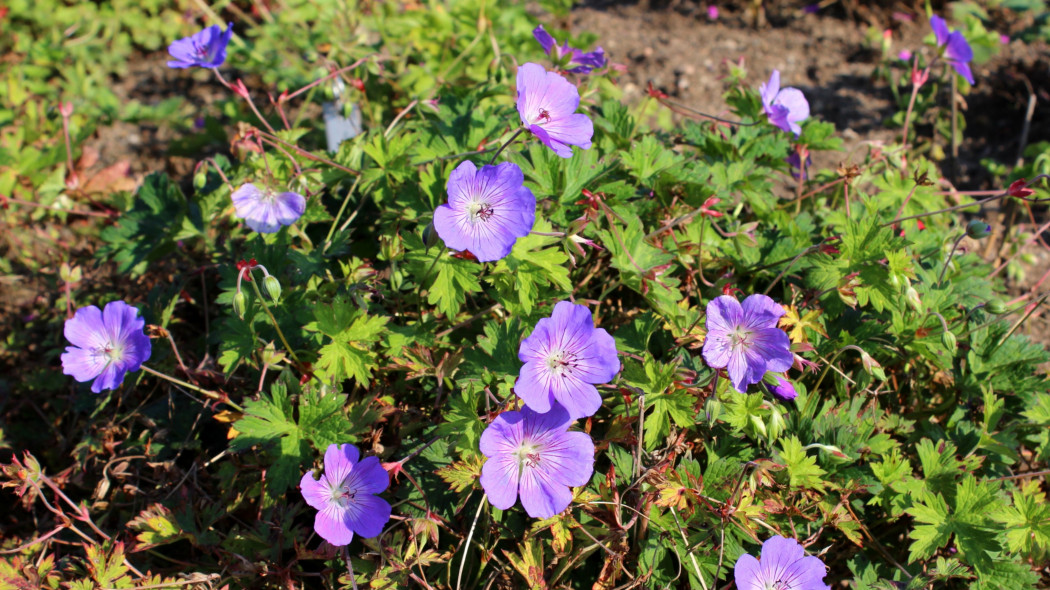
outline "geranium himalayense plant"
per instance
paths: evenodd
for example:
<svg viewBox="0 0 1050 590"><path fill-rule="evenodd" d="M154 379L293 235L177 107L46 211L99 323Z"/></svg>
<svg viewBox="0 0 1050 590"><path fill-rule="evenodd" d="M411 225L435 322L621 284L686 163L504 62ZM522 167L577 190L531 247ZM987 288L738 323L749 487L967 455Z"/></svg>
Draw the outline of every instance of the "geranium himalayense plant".
<svg viewBox="0 0 1050 590"><path fill-rule="evenodd" d="M250 183L246 183L232 193L232 199L237 217L243 219L248 227L260 233L274 233L284 226L290 225L299 219L305 211L306 203L304 196L294 192L277 192L265 187L261 189Z"/></svg>
<svg viewBox="0 0 1050 590"><path fill-rule="evenodd" d="M742 554L733 568L737 590L830 590L829 586L823 582L826 572L825 564L817 557L806 556L804 548L794 539L778 536L774 536L764 541L759 560L749 554Z"/></svg>
<svg viewBox="0 0 1050 590"><path fill-rule="evenodd" d="M809 117L810 111L809 104L802 92L795 88L780 88L780 74L779 70L774 70L767 82L760 85L760 94L764 110L770 122L784 131L792 132L798 137L801 132L800 123Z"/></svg>
<svg viewBox="0 0 1050 590"><path fill-rule="evenodd" d="M580 98L577 87L557 73L546 71L540 64L526 63L519 67L517 75L517 108L522 124L558 155L566 159L572 156L572 145L586 149L590 149L593 132L593 123L586 115L575 112L579 106Z"/></svg>
<svg viewBox="0 0 1050 590"><path fill-rule="evenodd" d="M614 378L620 368L614 339L603 329L594 327L592 314L585 306L562 301L556 304L550 317L539 320L531 335L522 341L519 350L519 359L524 363L514 389L528 407L537 412L546 412L559 403L573 420L593 415L600 408L602 399L594 384L606 383Z"/></svg>
<svg viewBox="0 0 1050 590"><path fill-rule="evenodd" d="M95 393L118 388L128 372L138 371L143 363L150 358L151 348L150 338L143 333L145 321L139 314L137 309L122 301L112 301L102 310L93 305L80 308L73 317L65 321L64 335L71 344L61 356L63 372L80 382L85 382L93 379L91 390Z"/></svg>
<svg viewBox="0 0 1050 590"><path fill-rule="evenodd" d="M448 247L458 251L469 251L481 262L498 260L508 255L517 239L528 235L535 221L536 200L531 191L523 185L524 177L520 168L512 163L482 166L480 170L470 161L463 161L451 174L447 183L448 203L437 207L434 213L434 228Z"/></svg>
<svg viewBox="0 0 1050 590"><path fill-rule="evenodd" d="M224 33L219 25L212 25L189 37L179 39L171 43L168 49L169 53L174 59L167 62L168 67L179 69L193 67L216 68L224 64L226 57L226 50L233 32L232 24L228 24Z"/></svg>
<svg viewBox="0 0 1050 590"><path fill-rule="evenodd" d="M483 467L480 482L492 505L503 510L511 508L520 496L522 504L529 516L536 518L548 518L562 512L572 501L571 487L587 485L593 472L594 445L587 433L568 431L573 421L565 409L555 402L546 413L539 413L527 407L519 411L507 411L496 417L483 432L480 439L480 451L488 458Z"/></svg>
<svg viewBox="0 0 1050 590"><path fill-rule="evenodd" d="M714 368L727 370L733 386L741 393L746 393L747 387L762 380L766 372L785 372L793 365L789 336L777 326L779 320L786 312L782 307L764 294L753 294L746 298L742 304L733 297L726 295L719 296L708 303L706 310L706 325L707 333L703 348L703 356L708 365Z"/></svg>
<svg viewBox="0 0 1050 590"><path fill-rule="evenodd" d="M389 479L378 458L370 457L360 460L359 450L352 444L332 444L327 448L324 458L324 473L317 479L311 471L303 475L300 484L302 496L310 506L318 510L315 520L314 528L318 535L333 545L342 546L350 543L355 534L365 538L378 536L392 514L389 502L375 495L387 490Z"/></svg>

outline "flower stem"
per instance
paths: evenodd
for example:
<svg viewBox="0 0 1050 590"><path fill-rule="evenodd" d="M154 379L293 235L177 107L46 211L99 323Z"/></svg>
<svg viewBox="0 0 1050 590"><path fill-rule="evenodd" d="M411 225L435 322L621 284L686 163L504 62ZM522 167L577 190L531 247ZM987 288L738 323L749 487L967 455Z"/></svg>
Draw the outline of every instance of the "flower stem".
<svg viewBox="0 0 1050 590"><path fill-rule="evenodd" d="M966 235L964 231L954 242L951 250L947 258L944 263L942 270L939 275L937 283L939 284L942 283L948 267L956 250L958 246Z"/></svg>
<svg viewBox="0 0 1050 590"><path fill-rule="evenodd" d="M303 371L303 365L296 355L294 350L289 343L279 325L276 319L265 300L255 280L251 280L250 282L257 297L262 305L265 312L270 319L281 341L298 367Z"/></svg>
<svg viewBox="0 0 1050 590"><path fill-rule="evenodd" d="M239 412L245 413L244 408L229 399L228 396L204 389L192 384L152 369L146 365L142 365L141 369L150 374L201 394L212 400L223 403L229 406Z"/></svg>
<svg viewBox="0 0 1050 590"><path fill-rule="evenodd" d="M324 251L331 245L331 241L340 220L350 199L358 185L361 177L357 176L354 182L345 196L338 212L333 221L325 240ZM362 196L361 202L364 203L364 197Z"/></svg>
<svg viewBox="0 0 1050 590"><path fill-rule="evenodd" d="M525 129L524 127L519 127L515 132L493 155L488 164L489 165L493 165L496 160L503 150L511 144Z"/></svg>

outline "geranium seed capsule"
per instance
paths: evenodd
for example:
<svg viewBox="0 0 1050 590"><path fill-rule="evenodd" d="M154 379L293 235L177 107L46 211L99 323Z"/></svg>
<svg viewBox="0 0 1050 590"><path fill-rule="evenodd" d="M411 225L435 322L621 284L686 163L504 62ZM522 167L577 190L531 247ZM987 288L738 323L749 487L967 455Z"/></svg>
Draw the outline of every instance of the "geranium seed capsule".
<svg viewBox="0 0 1050 590"><path fill-rule="evenodd" d="M265 289L273 301L276 302L279 300L281 293L281 286L277 278L271 275L267 275L263 280L263 284Z"/></svg>
<svg viewBox="0 0 1050 590"><path fill-rule="evenodd" d="M244 291L238 291L235 295L233 301L233 308L238 317L243 320L245 315L246 305L246 297Z"/></svg>

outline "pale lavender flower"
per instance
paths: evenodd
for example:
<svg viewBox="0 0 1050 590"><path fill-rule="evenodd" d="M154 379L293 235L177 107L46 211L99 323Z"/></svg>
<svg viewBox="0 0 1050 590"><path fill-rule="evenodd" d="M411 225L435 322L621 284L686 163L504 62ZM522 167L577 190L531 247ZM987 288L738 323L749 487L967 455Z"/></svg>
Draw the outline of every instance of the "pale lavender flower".
<svg viewBox="0 0 1050 590"><path fill-rule="evenodd" d="M306 199L301 195L294 192L282 192L278 193L268 188L261 189L250 183L246 183L231 194L237 217L243 219L248 227L260 233L273 233L278 231L281 227L290 225L300 218L306 209Z"/></svg>
<svg viewBox="0 0 1050 590"><path fill-rule="evenodd" d="M575 112L579 105L580 99L577 88L558 73L548 72L539 64L526 63L519 67L517 74L517 108L522 123L546 145L562 158L571 158L573 145L586 149L590 149L594 126L587 116Z"/></svg>
<svg viewBox="0 0 1050 590"><path fill-rule="evenodd" d="M793 360L788 335L777 326L780 317L786 313L783 308L766 295L753 294L740 303L732 296L722 295L710 301L706 309L706 325L707 333L702 352L705 360L710 367L717 369L726 368L733 386L741 393L746 393L748 385L760 382L766 372L785 372L792 366Z"/></svg>
<svg viewBox="0 0 1050 590"><path fill-rule="evenodd" d="M117 388L128 372L138 371L151 354L151 342L144 332L145 321L135 308L120 300L108 303L103 311L93 305L78 309L74 317L66 320L63 333L72 346L67 347L61 358L64 374L73 376L76 381L85 382L94 379L91 389L94 393Z"/></svg>
<svg viewBox="0 0 1050 590"><path fill-rule="evenodd" d="M481 262L499 260L508 255L517 239L528 235L535 221L536 199L529 189L523 185L525 175L515 163L503 163L496 166L485 165L479 171L471 161L464 161L451 173L447 185L449 201L435 210L433 223L436 231L448 247L458 251L469 251Z"/></svg>
<svg viewBox="0 0 1050 590"><path fill-rule="evenodd" d="M572 501L571 487L586 485L592 477L595 448L590 436L583 432L567 431L572 421L567 411L555 402L546 413L540 414L527 407L519 411L508 411L498 415L480 436L480 450L488 458L482 469L480 482L492 505L502 510L512 508L520 494L522 504L529 516L536 518L549 518L563 511Z"/></svg>
<svg viewBox="0 0 1050 590"><path fill-rule="evenodd" d="M935 36L937 45L941 50L944 58L954 70L972 85L974 81L969 63L973 58L973 53L971 48L961 31L950 32L944 19L935 15L930 18L930 24Z"/></svg>
<svg viewBox="0 0 1050 590"><path fill-rule="evenodd" d="M801 132L800 122L808 118L810 114L810 110L808 102L800 90L793 88L780 89L780 72L774 69L768 82L760 85L760 94L764 109L770 122L785 131L793 132L797 137Z"/></svg>
<svg viewBox="0 0 1050 590"><path fill-rule="evenodd" d="M741 555L734 567L734 574L737 590L830 590L829 586L823 582L826 572L826 566L818 557L805 555L804 549L796 540L779 536L770 537L763 545L759 560L748 554Z"/></svg>
<svg viewBox="0 0 1050 590"><path fill-rule="evenodd" d="M612 380L620 368L615 342L606 330L594 327L592 315L585 306L562 301L555 305L551 317L539 320L530 336L521 342L518 359L525 363L514 387L516 393L530 409L546 413L556 402L563 406L573 420L595 414L601 405L602 399L595 386Z"/></svg>
<svg viewBox="0 0 1050 590"><path fill-rule="evenodd" d="M181 69L191 67L217 68L224 63L226 56L226 50L232 35L232 24L228 24L226 31L222 33L220 25L212 25L189 37L179 39L170 44L168 50L170 55L175 59L167 62L168 67Z"/></svg>
<svg viewBox="0 0 1050 590"><path fill-rule="evenodd" d="M599 46L595 51L587 52L569 46L567 41L559 47L556 40L540 25L533 30L533 36L539 42L546 54L556 62L562 62L564 58L568 58L569 65L578 64L575 68L568 69L569 72L582 74L590 72L594 69L603 67L606 63L606 59L603 49Z"/></svg>
<svg viewBox="0 0 1050 590"><path fill-rule="evenodd" d="M771 386L770 389L774 396L781 401L790 401L795 399L798 394L792 382L780 375L776 375L777 383L775 386Z"/></svg>
<svg viewBox="0 0 1050 590"><path fill-rule="evenodd" d="M359 450L352 444L332 444L327 448L324 459L324 473L317 480L311 470L301 478L300 488L305 501L312 507L318 510L315 520L314 529L323 539L335 546L344 546L351 542L355 534L365 538L371 538L380 534L391 516L391 506L387 501L374 495L386 490L390 481L378 458L368 457L359 461Z"/></svg>
<svg viewBox="0 0 1050 590"><path fill-rule="evenodd" d="M913 55L910 50L905 49L898 52L898 59L905 62L910 62Z"/></svg>

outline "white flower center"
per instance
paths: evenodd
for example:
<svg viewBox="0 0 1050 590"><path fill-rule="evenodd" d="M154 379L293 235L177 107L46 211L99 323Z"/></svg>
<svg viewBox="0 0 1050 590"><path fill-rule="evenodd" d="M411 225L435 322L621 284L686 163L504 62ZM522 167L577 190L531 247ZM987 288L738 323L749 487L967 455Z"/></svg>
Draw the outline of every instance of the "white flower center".
<svg viewBox="0 0 1050 590"><path fill-rule="evenodd" d="M495 213L494 207L490 203L481 201L471 201L467 209L469 219L472 224L476 224L480 222L487 222Z"/></svg>
<svg viewBox="0 0 1050 590"><path fill-rule="evenodd" d="M754 332L741 326L737 326L729 334L730 347L735 351L750 348L753 342Z"/></svg>
<svg viewBox="0 0 1050 590"><path fill-rule="evenodd" d="M519 466L519 472L527 468L537 467L541 459L540 454L541 446L529 441L524 441L515 453Z"/></svg>
<svg viewBox="0 0 1050 590"><path fill-rule="evenodd" d="M115 362L120 362L125 357L125 350L123 346L111 342L107 342L102 346L95 348L92 352L95 357L101 356L105 358L106 367Z"/></svg>
<svg viewBox="0 0 1050 590"><path fill-rule="evenodd" d="M542 127L542 123L551 121L551 116L549 112L545 109L541 108L536 115L529 119L529 123L532 125L541 125Z"/></svg>
<svg viewBox="0 0 1050 590"><path fill-rule="evenodd" d="M577 356L569 351L559 350L553 352L546 360L546 365L553 376L559 376L570 375L577 366Z"/></svg>
<svg viewBox="0 0 1050 590"><path fill-rule="evenodd" d="M764 582L764 590L788 590L790 587L788 582L782 581L778 579L778 580Z"/></svg>
<svg viewBox="0 0 1050 590"><path fill-rule="evenodd" d="M336 485L332 485L329 490L330 494L330 502L341 508L346 508L349 504L353 502L356 496L357 490L348 486L345 480Z"/></svg>

